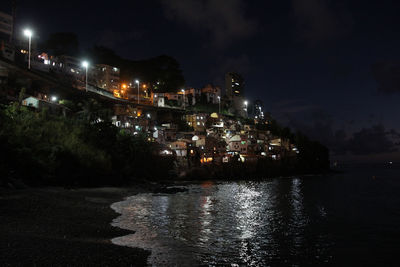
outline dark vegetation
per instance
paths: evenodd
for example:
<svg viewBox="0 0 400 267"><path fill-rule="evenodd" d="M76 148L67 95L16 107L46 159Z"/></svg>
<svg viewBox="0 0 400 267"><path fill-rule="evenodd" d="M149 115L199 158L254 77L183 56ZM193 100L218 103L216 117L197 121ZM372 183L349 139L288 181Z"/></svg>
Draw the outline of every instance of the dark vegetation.
<svg viewBox="0 0 400 267"><path fill-rule="evenodd" d="M161 55L153 58L142 60L133 60L125 59L119 56L112 50L108 48L100 46L95 46L90 49L86 53L90 59L91 62L95 64L106 64L118 67L121 69L120 77L122 81L128 82L133 82L132 78L138 79L152 84L155 91L159 93L166 92L175 92L179 88L183 88L185 81L178 61L171 57L166 55Z"/></svg>
<svg viewBox="0 0 400 267"><path fill-rule="evenodd" d="M49 39L42 43L40 47L44 52L48 52L55 56L68 55L89 60L93 64L106 64L117 67L121 69L120 77L121 81L132 82L132 77L155 85L152 88L158 92L175 92L177 88L182 88L185 83L184 77L178 61L171 57L166 55L157 56L149 59L135 60L126 59L120 56L110 48L96 45L84 51L80 50L78 37L74 33L68 32L58 32L50 35Z"/></svg>
<svg viewBox="0 0 400 267"><path fill-rule="evenodd" d="M315 141L310 140L307 136L300 132L292 133L290 128L279 125L275 120L271 120L270 124L266 125L266 129L270 130L272 134L284 138L289 139L291 143L295 145L299 151L299 153L297 156L297 161L294 167L297 173L314 173L329 170L330 166L329 155L329 149L320 143Z"/></svg>
<svg viewBox="0 0 400 267"><path fill-rule="evenodd" d="M117 128L107 120L109 111L99 108L95 109L96 104L87 103L81 111L69 117L51 114L45 110L39 112L33 111L17 103L2 106L0 110L0 148L1 152L0 171L1 183L6 184L13 180L21 180L25 183L31 185L51 184L49 185L80 186L125 185L140 179L156 177L160 179L169 177L172 167L173 159L158 156L156 144L150 142L142 135L133 136ZM100 118L101 122L95 121Z"/></svg>
<svg viewBox="0 0 400 267"><path fill-rule="evenodd" d="M95 100L90 99L75 106L69 103L74 115L68 116L53 114L44 110L40 112L34 111L16 102L9 105L3 105L0 110L0 148L2 152L2 158L0 162L0 182L4 185L16 180L21 180L25 183L31 185L95 186L108 185L128 185L139 180L160 180L174 178L174 158L158 156L158 147L157 143L148 142L146 136L142 135L134 136L116 127L108 120L110 111ZM270 130L274 135L289 139L296 145L300 152L296 158L290 157L277 161L261 157L257 162L243 162L234 161L228 164L218 165L211 164L193 168L185 177L189 179L251 179L302 174L319 173L329 170L329 150L317 142L310 141L306 136L300 133L292 134L289 128L283 128L273 120L265 129ZM184 122L179 128L188 127ZM241 123L251 123L246 120ZM179 129L189 131L194 129Z"/></svg>

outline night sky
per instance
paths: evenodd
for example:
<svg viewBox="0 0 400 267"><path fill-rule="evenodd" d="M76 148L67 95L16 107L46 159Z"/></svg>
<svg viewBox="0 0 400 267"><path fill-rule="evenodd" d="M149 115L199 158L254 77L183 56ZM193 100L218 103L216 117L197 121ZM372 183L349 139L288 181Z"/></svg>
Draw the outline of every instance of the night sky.
<svg viewBox="0 0 400 267"><path fill-rule="evenodd" d="M223 87L224 72L229 71L241 72L246 80L246 96L249 100L262 99L266 110L281 123L299 129L328 146L333 154L332 159L374 161L400 161L400 152L396 151L400 140L400 28L400 1L352 1L302 0L273 1L207 0L99 1L42 1L21 1L18 7L17 20L18 28L29 26L34 30L38 39L45 40L50 33L65 31L75 32L79 36L81 48L87 48L95 44L110 47L123 57L131 59L143 59L163 54L170 55L179 61L184 72L187 86L200 87L210 82Z"/></svg>

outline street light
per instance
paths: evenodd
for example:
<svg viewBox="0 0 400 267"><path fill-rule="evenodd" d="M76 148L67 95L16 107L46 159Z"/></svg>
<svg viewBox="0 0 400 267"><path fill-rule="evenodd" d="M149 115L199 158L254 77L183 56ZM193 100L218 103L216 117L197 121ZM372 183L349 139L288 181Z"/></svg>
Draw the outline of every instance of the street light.
<svg viewBox="0 0 400 267"><path fill-rule="evenodd" d="M183 89L181 89L181 91L183 94L183 106L185 110L185 90Z"/></svg>
<svg viewBox="0 0 400 267"><path fill-rule="evenodd" d="M28 59L28 69L30 69L30 65L31 53L31 38L33 34L33 32L29 29L25 29L24 31L24 35L28 37L29 43L29 48L28 52L29 50Z"/></svg>
<svg viewBox="0 0 400 267"><path fill-rule="evenodd" d="M138 86L138 105L140 102L139 92L140 88L140 84L139 80L135 80L135 82Z"/></svg>
<svg viewBox="0 0 400 267"><path fill-rule="evenodd" d="M87 93L88 90L88 69L89 63L87 61L83 61L82 64L82 65L85 69L86 74L85 85L85 89Z"/></svg>
<svg viewBox="0 0 400 267"><path fill-rule="evenodd" d="M220 96L217 96L218 100L219 108L219 115L221 112L220 107L221 101Z"/></svg>
<svg viewBox="0 0 400 267"><path fill-rule="evenodd" d="M145 90L146 98L148 97L147 85L145 84L143 84L142 88L146 89Z"/></svg>
<svg viewBox="0 0 400 267"><path fill-rule="evenodd" d="M247 112L248 102L247 99L245 102L244 100L245 109L246 113L246 117L247 116Z"/></svg>

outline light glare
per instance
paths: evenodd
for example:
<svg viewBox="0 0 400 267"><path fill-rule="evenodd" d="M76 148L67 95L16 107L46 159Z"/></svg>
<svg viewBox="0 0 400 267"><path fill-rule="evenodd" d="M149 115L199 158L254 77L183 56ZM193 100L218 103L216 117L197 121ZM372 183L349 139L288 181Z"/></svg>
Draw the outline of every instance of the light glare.
<svg viewBox="0 0 400 267"><path fill-rule="evenodd" d="M31 37L33 34L31 30L29 29L25 29L24 31L24 35L28 37Z"/></svg>
<svg viewBox="0 0 400 267"><path fill-rule="evenodd" d="M82 64L82 65L84 68L88 68L89 64L87 61L83 61Z"/></svg>

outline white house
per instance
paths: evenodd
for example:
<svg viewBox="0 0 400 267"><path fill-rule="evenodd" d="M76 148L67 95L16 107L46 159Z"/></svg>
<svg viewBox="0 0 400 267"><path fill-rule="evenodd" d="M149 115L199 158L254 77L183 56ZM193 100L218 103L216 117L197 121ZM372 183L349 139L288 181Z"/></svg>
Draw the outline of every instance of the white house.
<svg viewBox="0 0 400 267"><path fill-rule="evenodd" d="M240 135L235 135L231 137L228 142L228 151L233 152L238 152L246 155L248 146L247 141L241 139Z"/></svg>
<svg viewBox="0 0 400 267"><path fill-rule="evenodd" d="M177 153L175 154L179 157L185 157L187 154L187 142L186 142L182 140L178 140L178 141L173 142L169 144L169 147Z"/></svg>

